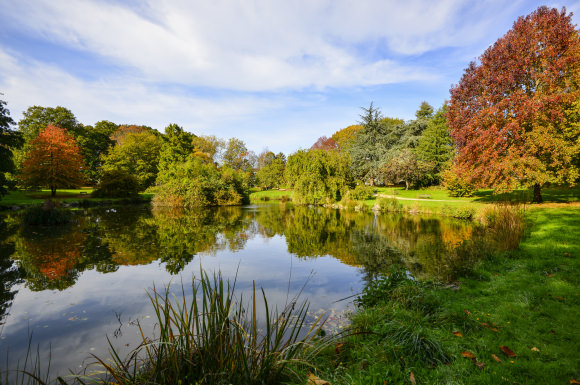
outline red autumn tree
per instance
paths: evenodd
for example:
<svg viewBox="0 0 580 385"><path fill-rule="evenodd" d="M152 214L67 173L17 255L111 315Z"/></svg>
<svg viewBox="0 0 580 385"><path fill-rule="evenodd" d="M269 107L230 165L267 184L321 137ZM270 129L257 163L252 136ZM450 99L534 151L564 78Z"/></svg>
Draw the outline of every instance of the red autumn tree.
<svg viewBox="0 0 580 385"><path fill-rule="evenodd" d="M56 195L57 188L75 187L80 186L83 182L82 168L84 163L80 153L80 149L75 140L66 130L49 124L31 143L31 150L26 154L21 175L21 179L26 185L33 186L46 186L50 188L52 198Z"/></svg>
<svg viewBox="0 0 580 385"><path fill-rule="evenodd" d="M311 146L310 150L315 150L319 149L328 151L330 150L334 150L338 149L337 143L336 143L334 139L330 138L325 137L327 136L322 136Z"/></svg>
<svg viewBox="0 0 580 385"><path fill-rule="evenodd" d="M579 160L580 138L578 100L580 96L580 41L579 34L566 11L541 7L528 16L518 18L510 31L485 51L478 63L472 62L466 70L459 84L451 89L451 99L448 112L448 122L457 150L454 167L458 174L481 187L488 186L508 191L521 185L534 187L534 202L541 202L541 186L545 183L574 183L579 174Z"/></svg>

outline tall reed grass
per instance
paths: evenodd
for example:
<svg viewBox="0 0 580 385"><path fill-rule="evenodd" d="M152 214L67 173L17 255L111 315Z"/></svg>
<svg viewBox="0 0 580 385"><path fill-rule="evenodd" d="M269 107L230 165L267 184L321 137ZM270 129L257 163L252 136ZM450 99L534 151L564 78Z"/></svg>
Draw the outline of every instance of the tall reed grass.
<svg viewBox="0 0 580 385"><path fill-rule="evenodd" d="M525 223L524 216L524 207L520 204L503 203L486 206L479 213L480 220L486 227L491 236L490 238L496 243L498 248L508 250L517 249L524 234Z"/></svg>
<svg viewBox="0 0 580 385"><path fill-rule="evenodd" d="M95 356L96 364L104 368L97 381L102 383L129 384L276 384L292 380L302 381L302 370L324 346L324 339L319 338L324 321L320 317L307 326L308 306L306 302L299 304L295 298L281 311L270 309L264 290L256 294L255 283L248 305L244 306L243 298L235 296L235 283L225 282L219 272L211 278L203 271L199 280L192 282L192 299L187 301L183 284L180 298L171 293L168 286L163 292L155 288L148 294L157 317L155 338L148 337L149 333L138 326L143 342L125 358L121 358L110 342L111 357L107 359ZM96 378L76 376L75 380L80 383L95 382ZM266 316L261 318L257 309L260 301Z"/></svg>

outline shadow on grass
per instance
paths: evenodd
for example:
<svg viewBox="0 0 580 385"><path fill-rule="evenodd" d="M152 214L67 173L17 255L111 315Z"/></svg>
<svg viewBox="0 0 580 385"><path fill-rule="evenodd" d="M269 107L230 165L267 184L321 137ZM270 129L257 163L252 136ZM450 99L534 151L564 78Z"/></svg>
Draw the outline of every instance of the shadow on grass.
<svg viewBox="0 0 580 385"><path fill-rule="evenodd" d="M495 202L506 202L529 203L533 197L533 189L519 189L508 193L495 194L493 190L480 190L474 193L474 202L488 203ZM542 189L542 195L544 202L563 203L576 202L580 201L580 187L576 186L574 187L554 187Z"/></svg>

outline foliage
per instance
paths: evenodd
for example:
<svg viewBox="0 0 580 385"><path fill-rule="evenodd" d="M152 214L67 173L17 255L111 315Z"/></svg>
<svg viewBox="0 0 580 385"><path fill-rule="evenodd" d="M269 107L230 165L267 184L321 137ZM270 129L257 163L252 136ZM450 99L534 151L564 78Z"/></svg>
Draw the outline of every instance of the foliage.
<svg viewBox="0 0 580 385"><path fill-rule="evenodd" d="M181 127L176 124L170 124L165 129L165 134L163 137L163 144L160 151L158 170L159 168L158 183L163 183L163 175L172 163L185 161L188 156L193 153L193 149L194 149L192 141L195 135L187 132Z"/></svg>
<svg viewBox="0 0 580 385"><path fill-rule="evenodd" d="M256 177L259 184L263 187L268 189L271 188L278 188L282 186L284 182L284 172L286 164L286 159L284 153L275 154L271 152L263 152L258 158L258 170L256 173Z"/></svg>
<svg viewBox="0 0 580 385"><path fill-rule="evenodd" d="M450 196L455 197L471 197L475 193L476 189L474 185L470 183L468 179L462 176L457 174L454 169L449 169L443 173L443 185L448 191Z"/></svg>
<svg viewBox="0 0 580 385"><path fill-rule="evenodd" d="M322 342L316 339L322 324L319 318L305 334L303 330L308 314L307 303L297 304L294 298L282 312L270 310L264 291L257 296L255 287L247 307L242 297L237 297L234 289L235 285L224 281L219 273L210 279L203 270L198 281L192 281L191 303L186 302L185 288L181 288L182 299L177 299L168 287L163 294L155 289L149 295L157 320L158 339L154 340L144 337L142 344L125 359L121 359L111 344L112 354L110 360L97 358L111 381L120 384L154 383L171 384L184 383L225 384L275 384L300 379L297 368L305 364L320 348ZM261 301L263 305L266 319L261 319L256 309ZM140 328L142 337L150 334Z"/></svg>
<svg viewBox="0 0 580 385"><path fill-rule="evenodd" d="M20 177L24 184L28 186L46 186L50 188L54 198L57 188L75 187L81 185L83 181L82 169L83 165L83 160L78 146L74 138L64 129L49 124L30 144L30 150L26 155Z"/></svg>
<svg viewBox="0 0 580 385"><path fill-rule="evenodd" d="M386 198L382 197L382 198L377 199L376 203L378 207L379 210L385 212L396 212L403 211L403 207L401 203L395 198Z"/></svg>
<svg viewBox="0 0 580 385"><path fill-rule="evenodd" d="M349 199L356 200L366 200L371 199L374 195L374 190L372 187L364 185L357 185L354 189L350 190L349 190L347 195Z"/></svg>
<svg viewBox="0 0 580 385"><path fill-rule="evenodd" d="M329 150L334 150L338 149L338 145L337 144L333 138L327 138L326 136L322 136L312 145L310 149L313 150L319 149L328 151Z"/></svg>
<svg viewBox="0 0 580 385"><path fill-rule="evenodd" d="M137 197L140 186L139 181L135 176L122 169L117 170L103 171L99 184L92 194L95 197L103 198L104 197Z"/></svg>
<svg viewBox="0 0 580 385"><path fill-rule="evenodd" d="M285 172L285 178L290 187L294 187L294 201L300 204L315 204L319 205L331 202L336 202L341 200L353 183L350 172L348 155L343 154L335 151L313 150L300 150L289 156Z"/></svg>
<svg viewBox="0 0 580 385"><path fill-rule="evenodd" d="M43 205L35 205L28 207L21 212L22 223L26 225L37 225L50 226L67 224L71 221L72 217L71 211L50 200L46 200Z"/></svg>
<svg viewBox="0 0 580 385"><path fill-rule="evenodd" d="M339 151L348 151L352 144L356 136L357 132L364 127L360 125L352 125L335 132L331 137L335 142L337 146Z"/></svg>
<svg viewBox="0 0 580 385"><path fill-rule="evenodd" d="M14 121L10 116L9 110L5 107L6 102L0 99L0 199L6 194L8 181L5 174L14 172L14 166L12 150L20 147L22 143L21 136L10 128L14 125Z"/></svg>
<svg viewBox="0 0 580 385"><path fill-rule="evenodd" d="M103 173L119 171L133 175L139 180L139 190L142 191L154 184L158 171L158 166L162 142L159 136L148 130L135 133L129 133L123 136L121 140L110 150L108 154L102 157L103 164L102 169Z"/></svg>
<svg viewBox="0 0 580 385"><path fill-rule="evenodd" d="M545 183L574 183L579 175L580 132L577 128L579 115L568 113L580 97L580 38L569 13L543 6L526 16L518 18L511 30L489 47L479 59L480 63L471 62L458 85L452 88L447 119L458 151L455 161L456 172L464 178L481 186L490 186L500 189L512 189L521 185L536 186L535 201L541 201L540 188Z"/></svg>
<svg viewBox="0 0 580 385"><path fill-rule="evenodd" d="M203 160L207 162L218 163L221 159L222 152L225 147L225 142L221 139L214 136L198 136L193 138L192 143L194 150L194 156L198 157Z"/></svg>
<svg viewBox="0 0 580 385"><path fill-rule="evenodd" d="M433 168L432 164L417 159L417 155L409 149L405 149L393 155L393 157L385 163L381 170L386 180L394 184L404 182L407 190L409 189L410 185L419 185L423 180L423 184L428 184L429 183L424 181L429 178L429 173Z"/></svg>
<svg viewBox="0 0 580 385"><path fill-rule="evenodd" d="M66 130L76 139L82 129L82 125L77 120L75 116L71 111L64 107L58 106L54 108L50 107L32 106L22 113L23 117L18 123L18 127L26 143L33 141L47 126L51 125L59 127Z"/></svg>
<svg viewBox="0 0 580 385"><path fill-rule="evenodd" d="M82 134L77 136L76 139L80 147L86 165L84 172L88 181L93 185L98 183L100 177L101 157L107 154L114 142L110 137L118 128L117 124L105 120L97 122L94 126L83 126L82 130Z"/></svg>
<svg viewBox="0 0 580 385"><path fill-rule="evenodd" d="M163 178L164 183L159 186L159 191L154 200L154 204L160 206L195 207L229 205L238 205L247 200L248 190L247 177L245 173L234 170L226 166L219 169L213 164L206 163L198 157L190 155L184 163L171 163Z"/></svg>
<svg viewBox="0 0 580 385"><path fill-rule="evenodd" d="M430 164L434 166L430 172L434 184L439 184L442 179L442 172L449 167L454 154L451 137L449 135L449 130L446 121L446 116L447 106L445 103L437 112L429 122L426 128L419 139L417 147L415 151L419 160Z"/></svg>
<svg viewBox="0 0 580 385"><path fill-rule="evenodd" d="M251 172L254 166L248 150L245 144L242 140L235 138L230 138L227 143L223 156L223 160L224 164L230 167L235 170L242 170L246 172Z"/></svg>

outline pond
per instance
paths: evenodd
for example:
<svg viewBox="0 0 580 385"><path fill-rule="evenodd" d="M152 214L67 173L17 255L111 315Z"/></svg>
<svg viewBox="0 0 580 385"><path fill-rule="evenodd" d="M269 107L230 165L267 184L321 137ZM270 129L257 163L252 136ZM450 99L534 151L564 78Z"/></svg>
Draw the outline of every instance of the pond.
<svg viewBox="0 0 580 385"><path fill-rule="evenodd" d="M191 294L191 280L202 268L210 274L219 270L226 279L235 279L238 291L249 293L253 281L265 290L270 305L280 308L300 292L302 299L309 301L311 317L324 312L329 318L325 328L332 334L346 325L345 313L352 309L353 296L360 292L366 282L395 264L402 265L417 279L432 278L445 281L453 280L456 274L469 267L481 254L482 230L470 222L443 218L390 214L362 213L274 204L192 211L151 209L148 205L80 210L76 212L74 224L56 228L26 227L19 225L16 213L6 216L0 232L0 355L3 366L14 368L22 360L30 340L33 351L38 345L42 363L47 363L50 354L51 374L67 374L68 370L79 371L92 361L90 354L108 356L107 336L112 344L125 353L138 345L137 322L146 330L153 330L154 318L147 292L155 286L162 289L171 283L176 291L181 291L182 284Z"/></svg>

